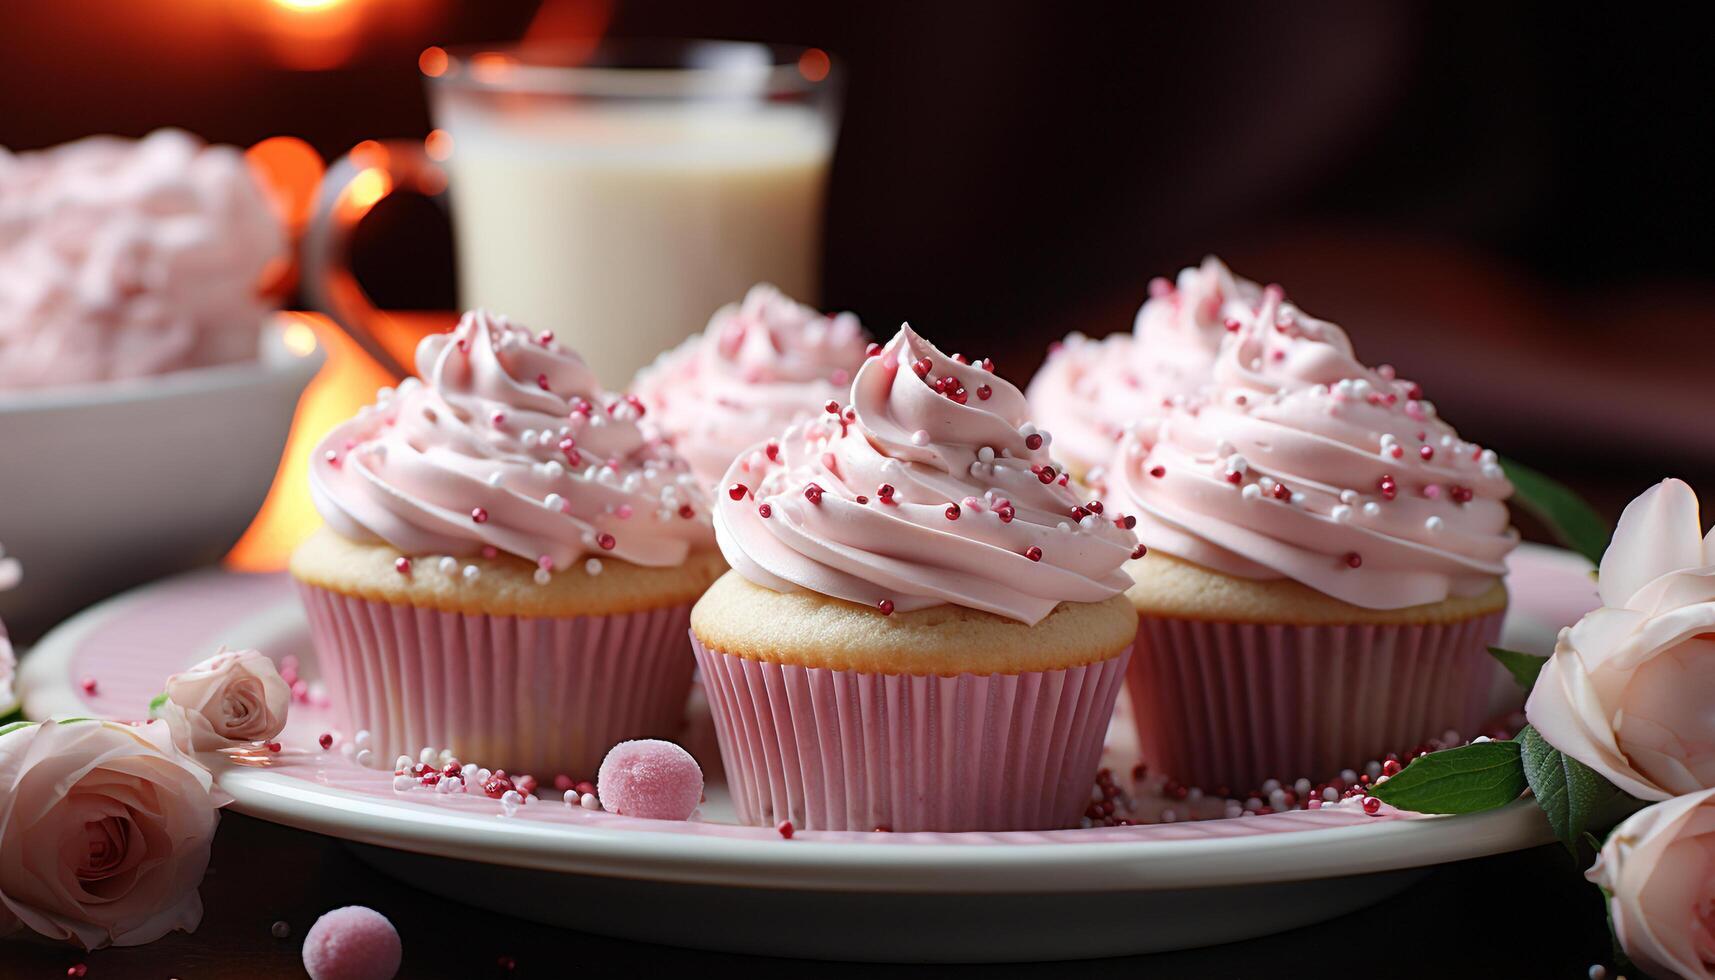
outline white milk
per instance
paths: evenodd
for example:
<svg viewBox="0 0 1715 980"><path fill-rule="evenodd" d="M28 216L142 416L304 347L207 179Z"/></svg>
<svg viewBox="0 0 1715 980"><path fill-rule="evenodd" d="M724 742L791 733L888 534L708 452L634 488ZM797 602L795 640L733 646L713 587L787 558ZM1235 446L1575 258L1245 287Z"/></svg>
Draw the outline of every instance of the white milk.
<svg viewBox="0 0 1715 980"><path fill-rule="evenodd" d="M750 285L767 280L805 303L818 301L822 210L832 136L828 120L802 105L547 105L536 101L504 109L443 105L438 122L453 137L449 170L463 307L488 307L536 330L550 330L584 356L607 386L618 389L657 354L701 328L720 305L739 300Z"/></svg>

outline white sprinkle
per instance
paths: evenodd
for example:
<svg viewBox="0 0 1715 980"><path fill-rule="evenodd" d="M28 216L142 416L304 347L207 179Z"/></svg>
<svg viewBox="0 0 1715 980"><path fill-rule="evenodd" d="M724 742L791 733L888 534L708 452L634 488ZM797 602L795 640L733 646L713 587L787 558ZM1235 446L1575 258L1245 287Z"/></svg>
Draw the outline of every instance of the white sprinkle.
<svg viewBox="0 0 1715 980"><path fill-rule="evenodd" d="M1064 521L1057 522L1057 530L1063 533L1070 533L1072 529L1071 525Z"/></svg>
<svg viewBox="0 0 1715 980"><path fill-rule="evenodd" d="M1330 786L1323 789L1322 796L1323 801L1327 803L1333 803L1338 801L1339 795L1334 787Z"/></svg>
<svg viewBox="0 0 1715 980"><path fill-rule="evenodd" d="M486 479L486 483L492 487L497 487L501 484L503 477L502 473L498 470L490 473Z"/></svg>
<svg viewBox="0 0 1715 980"><path fill-rule="evenodd" d="M353 737L353 742L358 748L368 747L372 740L372 735L370 731L366 729L359 729Z"/></svg>
<svg viewBox="0 0 1715 980"><path fill-rule="evenodd" d="M543 466L544 474L551 478L558 478L563 476L565 472L565 468L563 464L556 460L550 460Z"/></svg>
<svg viewBox="0 0 1715 980"><path fill-rule="evenodd" d="M533 429L525 429L521 435L521 442L526 444L534 442L537 437L537 432Z"/></svg>
<svg viewBox="0 0 1715 980"><path fill-rule="evenodd" d="M1431 516L1425 520L1425 529L1430 533L1438 533L1442 531L1444 527L1444 522L1442 518L1438 516Z"/></svg>
<svg viewBox="0 0 1715 980"><path fill-rule="evenodd" d="M544 499L543 504L550 509L557 510L564 512L566 508L566 500L560 495L556 493L550 493Z"/></svg>
<svg viewBox="0 0 1715 980"><path fill-rule="evenodd" d="M1099 527L1103 522L1102 518L1094 514L1085 514L1087 515L1079 520L1079 527L1086 530L1093 530Z"/></svg>
<svg viewBox="0 0 1715 980"><path fill-rule="evenodd" d="M1263 793L1271 795L1282 788L1282 783L1277 779L1271 778L1264 781L1261 787Z"/></svg>
<svg viewBox="0 0 1715 980"><path fill-rule="evenodd" d="M1349 521L1352 515L1352 508L1344 504L1336 505L1330 512L1330 518L1337 522L1345 522Z"/></svg>
<svg viewBox="0 0 1715 980"><path fill-rule="evenodd" d="M366 768L373 768L374 756L373 751L369 749L361 749L356 752L354 761L361 767Z"/></svg>
<svg viewBox="0 0 1715 980"><path fill-rule="evenodd" d="M1341 780L1348 784L1355 784L1358 779L1357 773L1351 769L1343 769L1340 774Z"/></svg>
<svg viewBox="0 0 1715 980"><path fill-rule="evenodd" d="M435 785L435 793L442 795L446 795L455 791L454 784L458 777L451 777L439 780Z"/></svg>
<svg viewBox="0 0 1715 980"><path fill-rule="evenodd" d="M1350 489L1346 489L1341 491L1339 498L1343 503L1350 505L1356 503L1359 496L1355 490Z"/></svg>
<svg viewBox="0 0 1715 980"><path fill-rule="evenodd" d="M408 755L401 754L395 759L394 769L409 769L414 763Z"/></svg>
<svg viewBox="0 0 1715 980"><path fill-rule="evenodd" d="M911 436L911 441L914 446L926 446L929 442L929 435L926 430L919 430L913 432Z"/></svg>
<svg viewBox="0 0 1715 980"><path fill-rule="evenodd" d="M575 789L569 789L564 792L563 799L564 803L569 806L573 806L578 805L579 799L579 795Z"/></svg>
<svg viewBox="0 0 1715 980"><path fill-rule="evenodd" d="M1301 777L1294 782L1293 786L1293 790L1295 794L1301 797L1308 796L1312 788L1312 784L1308 778Z"/></svg>
<svg viewBox="0 0 1715 980"><path fill-rule="evenodd" d="M584 565L586 573L591 576L600 575L603 570L603 565L600 559L591 557L587 560Z"/></svg>
<svg viewBox="0 0 1715 980"><path fill-rule="evenodd" d="M464 782L468 784L475 782L480 768L474 764L465 764L461 770L461 776Z"/></svg>
<svg viewBox="0 0 1715 980"><path fill-rule="evenodd" d="M1478 736L1472 740L1472 744L1489 742L1492 739L1488 736Z"/></svg>
<svg viewBox="0 0 1715 980"><path fill-rule="evenodd" d="M1382 766L1380 762L1375 760L1370 760L1366 765L1365 771L1373 781L1382 774Z"/></svg>
<svg viewBox="0 0 1715 980"><path fill-rule="evenodd" d="M978 449L977 458L984 463L992 463L995 457L995 453L992 447L985 446Z"/></svg>
<svg viewBox="0 0 1715 980"><path fill-rule="evenodd" d="M416 781L414 777L402 774L394 776L393 783L393 789L397 792L407 791L412 788Z"/></svg>
<svg viewBox="0 0 1715 980"><path fill-rule="evenodd" d="M475 581L480 575L480 569L474 565L466 565L462 571L463 578L467 581Z"/></svg>
<svg viewBox="0 0 1715 980"><path fill-rule="evenodd" d="M1362 511L1365 516L1373 518L1379 516L1380 512L1380 505L1372 500L1362 505Z"/></svg>
<svg viewBox="0 0 1715 980"><path fill-rule="evenodd" d="M418 757L418 763L427 764L434 762L437 756L437 750L431 747L425 747L420 750Z"/></svg>
<svg viewBox="0 0 1715 980"><path fill-rule="evenodd" d="M450 556L444 556L438 563L440 571L445 574L451 575L456 573L458 569L458 563L456 559Z"/></svg>
<svg viewBox="0 0 1715 980"><path fill-rule="evenodd" d="M1292 492L1289 499L1293 505L1302 506L1306 501L1306 495L1301 492Z"/></svg>
<svg viewBox="0 0 1715 980"><path fill-rule="evenodd" d="M539 568L533 573L533 578L536 584L543 586L549 585L551 578L551 574L547 569Z"/></svg>
<svg viewBox="0 0 1715 980"><path fill-rule="evenodd" d="M1241 492L1243 499L1248 500L1256 500L1260 498L1262 492L1259 486L1253 483L1243 485Z"/></svg>
<svg viewBox="0 0 1715 980"><path fill-rule="evenodd" d="M597 796L593 793L584 793L580 800L580 805L587 810L597 810L601 809L601 805Z"/></svg>

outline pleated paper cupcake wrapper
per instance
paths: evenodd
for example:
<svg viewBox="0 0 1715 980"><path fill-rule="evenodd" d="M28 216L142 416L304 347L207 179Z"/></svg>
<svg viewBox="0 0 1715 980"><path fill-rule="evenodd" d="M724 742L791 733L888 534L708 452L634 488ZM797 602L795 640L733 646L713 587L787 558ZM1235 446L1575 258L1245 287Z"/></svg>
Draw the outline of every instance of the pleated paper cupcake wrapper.
<svg viewBox="0 0 1715 980"><path fill-rule="evenodd" d="M1210 622L1149 617L1141 619L1127 680L1144 760L1161 773L1188 786L1246 792L1275 777L1288 785L1301 776L1320 783L1390 752L1403 753L1451 729L1470 739L1482 723L1495 664L1485 650L1499 638L1502 613L1453 624L1292 626Z"/></svg>
<svg viewBox="0 0 1715 980"><path fill-rule="evenodd" d="M517 774L530 773L545 781L560 773L592 781L607 750L623 739L677 736L695 664L685 641L691 604L627 614L565 618L462 614L363 599L300 583L323 678L348 734L368 729L378 765L389 765L401 753L415 758L422 747L449 748L460 760Z"/></svg>
<svg viewBox="0 0 1715 980"><path fill-rule="evenodd" d="M914 676L810 668L751 660L706 648L691 637L715 725L729 789L741 822L768 827L789 819L796 829L874 831L1040 830L1075 826L1087 807L1109 720L1124 676L1128 652L1100 663L1068 669L1005 675Z"/></svg>

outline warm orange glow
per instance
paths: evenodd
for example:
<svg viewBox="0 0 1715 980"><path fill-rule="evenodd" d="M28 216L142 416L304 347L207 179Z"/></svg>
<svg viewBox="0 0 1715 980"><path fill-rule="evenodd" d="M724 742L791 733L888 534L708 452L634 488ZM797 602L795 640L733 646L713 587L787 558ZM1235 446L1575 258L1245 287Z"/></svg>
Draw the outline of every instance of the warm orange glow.
<svg viewBox="0 0 1715 980"><path fill-rule="evenodd" d="M315 11L337 6L347 0L271 0L274 4L280 7L296 11Z"/></svg>
<svg viewBox="0 0 1715 980"><path fill-rule="evenodd" d="M315 195L326 168L318 152L304 140L293 136L276 136L262 140L245 152L251 166L271 191L271 197L282 218L294 232L302 229L307 222L314 204Z"/></svg>
<svg viewBox="0 0 1715 980"><path fill-rule="evenodd" d="M807 80L813 82L820 82L827 77L831 69L831 61L827 53L818 48L810 48L802 53L798 62L798 68L802 76Z"/></svg>
<svg viewBox="0 0 1715 980"><path fill-rule="evenodd" d="M482 52L472 56L470 60L472 76L480 81L489 82L497 82L505 78L511 71L515 63L511 56L498 52Z"/></svg>
<svg viewBox="0 0 1715 980"><path fill-rule="evenodd" d="M437 128L431 131L424 139L425 151L430 158L437 161L444 161L451 157L454 145L452 135L445 130Z"/></svg>
<svg viewBox="0 0 1715 980"><path fill-rule="evenodd" d="M370 9L376 0L228 0L234 10L260 34L275 60L288 67L301 70L323 70L343 64L356 54Z"/></svg>
<svg viewBox="0 0 1715 980"><path fill-rule="evenodd" d="M551 43L563 50L568 49L566 56L570 64L576 64L587 58L606 31L612 16L613 0L545 0L523 35L523 44Z"/></svg>
<svg viewBox="0 0 1715 980"><path fill-rule="evenodd" d="M392 188L392 181L387 173L377 168L368 168L357 174L346 188L343 197L343 203L353 211L366 212L390 192Z"/></svg>
<svg viewBox="0 0 1715 980"><path fill-rule="evenodd" d="M308 493L308 466L314 446L332 427L354 416L360 407L373 402L377 388L392 383L387 374L327 318L317 313L288 313L283 342L295 353L305 353L319 342L327 352L327 361L299 402L281 464L267 498L252 524L226 559L228 567L244 571L272 571L284 568L291 551L322 523ZM403 313L381 315L372 327L390 352L410 352L421 337L452 325L452 313Z"/></svg>
<svg viewBox="0 0 1715 980"><path fill-rule="evenodd" d="M449 66L449 60L446 51L438 46L431 46L426 48L420 53L418 61L420 70L426 77L438 77L444 74Z"/></svg>
<svg viewBox="0 0 1715 980"><path fill-rule="evenodd" d="M384 168L388 166L390 156L388 148L378 140L366 139L356 144L350 152L351 159L360 166Z"/></svg>

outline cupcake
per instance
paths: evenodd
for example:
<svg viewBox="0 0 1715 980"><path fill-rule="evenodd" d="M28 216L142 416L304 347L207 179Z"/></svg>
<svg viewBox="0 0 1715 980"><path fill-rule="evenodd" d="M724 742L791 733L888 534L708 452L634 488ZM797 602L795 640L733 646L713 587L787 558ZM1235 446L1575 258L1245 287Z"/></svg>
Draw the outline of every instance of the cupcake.
<svg viewBox="0 0 1715 980"><path fill-rule="evenodd" d="M1058 828L1075 825L1083 813L1136 626L1122 565L1138 548L1128 520L1080 497L1046 452L1046 439L1029 423L1022 393L982 367L949 359L906 327L856 372L847 404L746 453L731 466L716 497L716 537L732 568L692 610L692 637L735 806L746 823L828 830L954 831Z"/></svg>
<svg viewBox="0 0 1715 980"><path fill-rule="evenodd" d="M269 273L278 274L287 258L287 234L239 149L208 145L180 130L160 130L141 140L94 137L46 150L13 154L0 147L0 389L108 381L256 358L262 325L274 306L258 290Z"/></svg>
<svg viewBox="0 0 1715 980"><path fill-rule="evenodd" d="M1039 422L1056 435L1056 452L1072 467L1075 477L1099 480L1122 436L1133 427L1148 436L1171 407L1182 402L1208 383L1212 364L1229 321L1254 309L1259 290L1256 284L1235 277L1219 259L1208 256L1199 267L1181 270L1176 285L1161 277L1150 281L1150 297L1136 314L1133 331L1094 340L1076 332L1054 347L1027 389L1030 406Z"/></svg>
<svg viewBox="0 0 1715 980"><path fill-rule="evenodd" d="M349 730L369 730L378 762L434 746L492 768L591 776L608 748L621 740L676 734L693 671L685 637L691 605L724 568L712 538L708 499L680 456L639 430L635 402L601 391L586 364L546 333L536 336L498 316L473 311L449 333L427 337L417 349L418 374L333 431L316 448L311 474L312 496L327 525L294 553L290 566L306 604L322 673Z"/></svg>
<svg viewBox="0 0 1715 980"><path fill-rule="evenodd" d="M842 398L871 341L853 314L826 315L792 300L770 284L751 287L742 304L728 304L713 316L704 332L663 354L637 375L630 388L648 410L646 424L663 434L688 461L695 476L712 487L740 452L819 412L828 401Z"/></svg>
<svg viewBox="0 0 1715 980"><path fill-rule="evenodd" d="M1461 439L1413 384L1359 363L1340 327L1305 316L1271 287L1221 348L1207 392L1170 413L1152 442L1136 432L1121 445L1108 503L1135 511L1148 556L1129 565L1140 626L1128 681L1146 760L1182 783L1242 790L1274 778L1320 780L1389 752L1404 753L1451 728L1470 735L1481 722L1492 669L1485 647L1496 640L1506 605L1505 558L1517 542L1504 501L1512 491L1493 453Z"/></svg>

